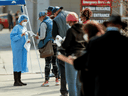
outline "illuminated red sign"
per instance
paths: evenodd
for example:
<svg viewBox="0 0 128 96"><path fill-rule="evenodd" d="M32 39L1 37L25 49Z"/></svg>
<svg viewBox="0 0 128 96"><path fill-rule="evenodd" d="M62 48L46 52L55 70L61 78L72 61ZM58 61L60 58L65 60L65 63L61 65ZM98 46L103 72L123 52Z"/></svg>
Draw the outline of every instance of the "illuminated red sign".
<svg viewBox="0 0 128 96"><path fill-rule="evenodd" d="M81 3L82 1L82 5L91 6L89 5L94 6L99 6L97 5L104 6L110 6L111 8L111 0L82 0Z"/></svg>

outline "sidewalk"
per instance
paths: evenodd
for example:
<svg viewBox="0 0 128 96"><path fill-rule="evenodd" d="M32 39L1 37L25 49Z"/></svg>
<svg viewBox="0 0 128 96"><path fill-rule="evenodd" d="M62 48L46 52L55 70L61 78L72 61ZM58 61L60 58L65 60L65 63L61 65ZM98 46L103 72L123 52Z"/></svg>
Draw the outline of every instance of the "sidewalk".
<svg viewBox="0 0 128 96"><path fill-rule="evenodd" d="M1 51L0 49L0 74L12 74L13 70L13 62L12 58L13 60L12 51L13 50L9 49L7 50L3 50ZM28 65L29 73L39 73L40 71L40 69L38 61L35 50L33 48L30 52L29 54L28 52L28 60L27 58L28 62ZM39 55L38 51L37 51L40 64L42 71L43 72L44 72L45 60L40 58L39 59ZM31 57L31 61L30 63L30 59Z"/></svg>
<svg viewBox="0 0 128 96"><path fill-rule="evenodd" d="M12 57L13 59L12 53L10 39L10 31L9 33L7 29L5 29L1 32L0 33L0 96L60 96L60 86L55 86L55 78L53 77L50 78L49 83L49 87L40 87L42 83L43 83L45 79L44 78L44 72L45 60L40 58L39 57L39 53L37 49L37 51L34 50L36 49L32 48L31 49L30 53L28 53L28 66L29 72L21 75L22 81L28 84L27 86L18 86L20 87L13 86L14 81L13 76L13 66ZM37 57L38 54L38 56L41 68L43 75L43 79L40 73L40 70L37 58ZM31 62L30 61L30 56L31 58ZM36 52L37 52L37 54L36 56ZM31 63L32 62L32 65Z"/></svg>
<svg viewBox="0 0 128 96"><path fill-rule="evenodd" d="M13 70L13 63L12 58L13 60L11 45L10 36L10 32L8 32L8 29L4 29L1 33L0 31L0 74L12 74ZM31 48L31 51L27 53L28 59L27 58L28 62L29 73L39 73L40 71L39 63L38 62L37 55L38 55L39 61L40 61L40 65L43 73L44 71L44 64L45 66L44 62L45 63L44 59L41 59L39 55L39 51L38 50L34 51L36 50L33 48ZM36 56L36 51L37 53L37 54ZM30 61L31 58L31 63Z"/></svg>
<svg viewBox="0 0 128 96"><path fill-rule="evenodd" d="M55 79L54 77L50 78L49 83L49 87L40 87L44 80L44 78L42 79L40 75L41 74L22 74L22 81L28 84L27 86L13 86L13 75L0 75L0 96L60 96L60 86L55 86Z"/></svg>
<svg viewBox="0 0 128 96"><path fill-rule="evenodd" d="M15 87L13 85L14 81L13 76L13 67L12 58L12 54L11 50L5 50L1 51L0 49L0 96L60 96L60 86L55 86L55 78L53 77L50 78L49 83L50 86L48 87L40 87L42 83L43 83L45 79L44 78L44 67L45 63L44 59L39 59L41 67L43 74L43 79L40 73L39 67L36 55L35 50L31 50L32 70L31 67L30 61L29 57L30 57L28 53L28 64L29 72L27 73L25 73L21 75L22 77L22 81L28 84L27 86Z"/></svg>

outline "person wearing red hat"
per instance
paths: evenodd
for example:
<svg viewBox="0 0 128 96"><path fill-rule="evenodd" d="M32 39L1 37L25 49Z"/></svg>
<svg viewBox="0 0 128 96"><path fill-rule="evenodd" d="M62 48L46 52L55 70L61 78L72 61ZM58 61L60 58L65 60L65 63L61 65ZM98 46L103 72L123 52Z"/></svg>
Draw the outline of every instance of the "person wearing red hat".
<svg viewBox="0 0 128 96"><path fill-rule="evenodd" d="M84 32L83 34L82 28L82 24L79 24L78 21L78 16L75 12L71 12L67 15L66 20L67 23L70 27L67 32L67 34L65 40L62 44L62 48L64 48L67 56L73 55L77 57L81 56L83 50L85 50L85 40L83 38ZM72 65L71 65L67 63L65 63L66 70L65 68L67 82L68 84L69 92L69 96L80 96L79 92L81 87L79 86L81 86L80 82L76 81L77 80L78 80L77 76L77 72Z"/></svg>

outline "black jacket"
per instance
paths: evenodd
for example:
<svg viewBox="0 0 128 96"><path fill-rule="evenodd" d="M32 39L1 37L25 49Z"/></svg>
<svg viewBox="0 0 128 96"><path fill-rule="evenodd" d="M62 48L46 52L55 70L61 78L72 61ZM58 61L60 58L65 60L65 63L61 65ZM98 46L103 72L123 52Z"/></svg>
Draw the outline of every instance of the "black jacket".
<svg viewBox="0 0 128 96"><path fill-rule="evenodd" d="M128 53L128 38L125 37L120 34L120 32L116 31L108 31L102 36L98 38L93 38L89 43L86 50L86 54L85 54L74 61L74 65L77 70L81 70L81 80L83 84L83 88L85 96L124 96L128 96L128 91L127 93L126 87L128 86L127 81L128 83L127 75L128 71L127 67L128 61L127 57ZM91 95L89 93L89 92L94 93ZM83 62L84 63L79 63L79 62ZM88 69L88 71L84 70L87 69Z"/></svg>
<svg viewBox="0 0 128 96"><path fill-rule="evenodd" d="M11 14L8 14L7 18L8 16L8 22L11 23L13 22L13 18Z"/></svg>
<svg viewBox="0 0 128 96"><path fill-rule="evenodd" d="M53 25L52 34L52 38L55 39L57 35L59 35L57 23L53 20Z"/></svg>
<svg viewBox="0 0 128 96"><path fill-rule="evenodd" d="M82 24L76 23L78 24L74 24L67 32L66 38L62 45L62 47L67 51L64 51L68 54L66 55L70 55L74 53L74 55L79 56L81 53L81 51L85 50L85 45L86 43L84 39L83 38L83 34L84 34L82 30Z"/></svg>

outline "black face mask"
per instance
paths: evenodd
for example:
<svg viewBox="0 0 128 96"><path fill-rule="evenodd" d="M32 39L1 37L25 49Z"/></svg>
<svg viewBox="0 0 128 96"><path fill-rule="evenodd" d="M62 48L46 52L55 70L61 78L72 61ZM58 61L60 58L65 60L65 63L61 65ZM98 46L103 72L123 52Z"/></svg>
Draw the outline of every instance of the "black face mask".
<svg viewBox="0 0 128 96"><path fill-rule="evenodd" d="M89 12L88 10L86 16L84 13L83 16L86 17L86 20L89 20Z"/></svg>
<svg viewBox="0 0 128 96"><path fill-rule="evenodd" d="M89 17L86 17L86 20L89 20Z"/></svg>
<svg viewBox="0 0 128 96"><path fill-rule="evenodd" d="M86 16L86 20L89 20L89 11L88 11Z"/></svg>

